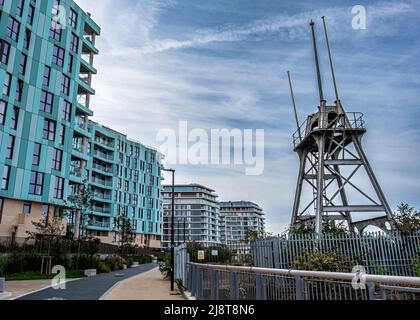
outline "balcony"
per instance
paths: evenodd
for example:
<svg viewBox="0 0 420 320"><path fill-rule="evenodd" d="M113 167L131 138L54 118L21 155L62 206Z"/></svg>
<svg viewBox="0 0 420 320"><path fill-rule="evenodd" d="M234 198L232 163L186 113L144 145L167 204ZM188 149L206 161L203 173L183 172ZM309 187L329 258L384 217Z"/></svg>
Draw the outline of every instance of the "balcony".
<svg viewBox="0 0 420 320"><path fill-rule="evenodd" d="M84 119L80 117L77 116L75 119L75 128L74 126L75 131L79 133L84 136L89 137L91 137L91 133L88 130Z"/></svg>
<svg viewBox="0 0 420 320"><path fill-rule="evenodd" d="M73 145L72 151L72 155L79 159L85 160L88 161L89 159L89 155L85 154L83 151L83 150L82 146L77 145Z"/></svg>
<svg viewBox="0 0 420 320"><path fill-rule="evenodd" d="M113 151L114 149L114 143L105 139L101 138L96 136L94 140L95 142L96 143L108 149Z"/></svg>
<svg viewBox="0 0 420 320"><path fill-rule="evenodd" d="M94 199L95 200L105 202L111 203L112 201L112 195L113 194L109 193L93 192L92 196Z"/></svg>
<svg viewBox="0 0 420 320"><path fill-rule="evenodd" d="M103 152L96 150L94 150L93 155L98 158L104 160L108 162L113 162L114 160L114 155L107 154Z"/></svg>
<svg viewBox="0 0 420 320"><path fill-rule="evenodd" d="M70 179L77 182L81 183L83 176L83 170L79 167L70 167Z"/></svg>
<svg viewBox="0 0 420 320"><path fill-rule="evenodd" d="M111 227L111 223L108 221L93 221L88 224L87 228L92 228L97 229L95 228L106 229L110 229Z"/></svg>
<svg viewBox="0 0 420 320"><path fill-rule="evenodd" d="M99 173L104 174L109 176L113 176L113 168L111 167L107 167L99 165L95 163L92 165L92 169Z"/></svg>
<svg viewBox="0 0 420 320"><path fill-rule="evenodd" d="M87 34L83 36L83 43L82 52L85 54L91 53L96 54L100 53L99 52L99 50L95 47L93 37L92 35L87 35Z"/></svg>
<svg viewBox="0 0 420 320"><path fill-rule="evenodd" d="M89 109L88 103L87 99L86 94L78 94L77 98L77 102L76 105L78 109L89 116L93 116L93 111Z"/></svg>
<svg viewBox="0 0 420 320"><path fill-rule="evenodd" d="M91 87L91 83L89 76L85 75L79 75L78 85L79 84L78 90L78 94L89 94L93 95L95 94L95 90Z"/></svg>
<svg viewBox="0 0 420 320"><path fill-rule="evenodd" d="M88 58L84 58L82 54L82 58L80 59L81 63L80 68L80 73L84 74L89 73L93 74L97 74L97 69L86 59Z"/></svg>
<svg viewBox="0 0 420 320"><path fill-rule="evenodd" d="M112 180L99 179L99 178L93 176L91 179L91 183L98 185L101 187L112 188Z"/></svg>
<svg viewBox="0 0 420 320"><path fill-rule="evenodd" d="M96 215L104 216L108 216L111 215L111 207L104 207L92 206L92 212Z"/></svg>

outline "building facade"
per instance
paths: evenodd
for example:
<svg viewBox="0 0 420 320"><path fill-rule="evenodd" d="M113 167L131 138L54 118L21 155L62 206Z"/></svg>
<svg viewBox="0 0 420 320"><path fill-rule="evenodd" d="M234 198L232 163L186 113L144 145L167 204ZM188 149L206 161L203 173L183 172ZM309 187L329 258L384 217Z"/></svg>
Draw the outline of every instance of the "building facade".
<svg viewBox="0 0 420 320"><path fill-rule="evenodd" d="M115 234L117 218L124 214L129 218L137 234L136 242L141 245L158 247L162 229L162 220L160 192L160 153L132 140L124 135L88 120L93 114L90 105L90 97L96 93L92 86L92 78L97 72L93 64L95 55L100 51L94 45L102 29L72 0L0 0L0 83L2 90L0 100L0 175L1 179L0 198L0 236L22 241L27 237L26 231L33 231L32 222L47 216L60 215L67 211L73 198L87 182L92 189L93 199L93 218L88 221L78 213L69 218L76 237L81 229L110 243L117 241Z"/></svg>
<svg viewBox="0 0 420 320"><path fill-rule="evenodd" d="M248 231L256 231L260 237L265 235L265 220L263 210L255 203L248 201L228 201L226 202L220 202L221 237L221 243L231 243L245 241L246 237Z"/></svg>
<svg viewBox="0 0 420 320"><path fill-rule="evenodd" d="M92 194L93 206L92 204L93 221L89 221L86 227L91 235L100 238L103 242L112 243L118 242L118 219L123 216L128 217L135 232L135 243L141 246L160 248L162 230L161 167L162 155L156 150L131 139L123 134L94 122L90 120L89 127L91 138L88 144L88 152L89 160L87 168Z"/></svg>
<svg viewBox="0 0 420 320"><path fill-rule="evenodd" d="M0 194L0 236L11 236L19 239L27 236L26 231L32 227L31 221L47 215L58 215L66 205L67 197L77 185L70 170L71 163L78 161L82 169L88 160L84 152L88 138L87 127L88 116L92 115L89 105L89 98L94 92L91 86L92 75L96 73L93 63L93 57L99 52L95 47L95 37L100 34L100 28L87 14L72 1L68 0L63 1L0 0L0 40L1 44L0 83L3 87L0 99L0 176L2 180Z"/></svg>
<svg viewBox="0 0 420 320"><path fill-rule="evenodd" d="M197 242L206 245L216 244L220 243L220 225L218 197L212 189L198 184L190 184L188 185L175 185L175 189L174 228L175 244L178 245L185 242ZM171 242L172 188L173 187L168 185L163 187L163 230L162 247L166 248L170 248Z"/></svg>

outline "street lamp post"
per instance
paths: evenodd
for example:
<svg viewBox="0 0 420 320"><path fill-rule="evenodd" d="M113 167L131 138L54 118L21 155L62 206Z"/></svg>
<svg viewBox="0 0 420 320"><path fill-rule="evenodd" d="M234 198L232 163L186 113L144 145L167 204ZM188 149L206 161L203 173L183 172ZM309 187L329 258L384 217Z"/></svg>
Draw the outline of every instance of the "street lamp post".
<svg viewBox="0 0 420 320"><path fill-rule="evenodd" d="M174 262L175 236L174 219L175 213L174 215L175 199L175 174L176 170L174 169L161 169L164 171L173 173L172 174L172 196L171 217L171 274L171 291L174 291Z"/></svg>

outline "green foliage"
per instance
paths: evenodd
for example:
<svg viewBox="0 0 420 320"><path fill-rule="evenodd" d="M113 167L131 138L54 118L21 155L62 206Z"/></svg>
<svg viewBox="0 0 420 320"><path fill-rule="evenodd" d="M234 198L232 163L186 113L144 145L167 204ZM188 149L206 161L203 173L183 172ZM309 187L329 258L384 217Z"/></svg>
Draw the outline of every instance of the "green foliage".
<svg viewBox="0 0 420 320"><path fill-rule="evenodd" d="M334 235L342 235L349 234L349 231L347 227L344 222L324 221L323 224L323 234ZM315 233L315 227L313 221L300 221L294 225L290 226L289 229L290 234L299 235L310 235Z"/></svg>
<svg viewBox="0 0 420 320"><path fill-rule="evenodd" d="M138 262L140 264L152 263L153 258L152 257L152 256L144 254L137 254L133 255L130 255L129 258L132 259L133 262Z"/></svg>
<svg viewBox="0 0 420 320"><path fill-rule="evenodd" d="M90 269L97 269L100 261L99 257L95 255L93 257L89 254L83 253L85 254L80 254L78 260L78 264L76 267L76 261L77 257L73 256L71 260L72 266L72 268L76 268L81 270Z"/></svg>
<svg viewBox="0 0 420 320"><path fill-rule="evenodd" d="M124 259L119 256L115 255L113 256L109 256L103 261L110 267L111 271L115 271L120 270L122 269L125 261L124 260Z"/></svg>
<svg viewBox="0 0 420 320"><path fill-rule="evenodd" d="M103 261L99 261L97 269L98 274L99 273L107 273L111 272L111 268L109 264L106 263L108 262Z"/></svg>
<svg viewBox="0 0 420 320"><path fill-rule="evenodd" d="M43 255L39 253L33 252L15 252L8 255L4 260L3 270L4 274L21 273L31 271L40 271L42 259Z"/></svg>
<svg viewBox="0 0 420 320"><path fill-rule="evenodd" d="M191 261L204 263L213 262L222 263L226 263L233 262L232 260L233 256L233 252L227 247L222 245L216 246L205 247L201 244L197 242L191 242L187 244L187 250L190 256ZM204 251L204 260L198 260L198 251ZM212 251L217 250L219 254L216 256L212 256Z"/></svg>
<svg viewBox="0 0 420 320"><path fill-rule="evenodd" d="M26 272L22 273L10 274L5 276L7 282L8 281L13 281L30 280L34 280L51 279L57 275L53 274L49 275L45 274L41 274L37 272ZM83 278L85 274L81 271L75 270L76 271L71 270L70 271L66 271L66 279Z"/></svg>
<svg viewBox="0 0 420 320"><path fill-rule="evenodd" d="M417 211L412 207L406 203L401 203L398 207L397 211L393 217L393 223L397 230L404 234L409 234L420 230L420 212Z"/></svg>
<svg viewBox="0 0 420 320"><path fill-rule="evenodd" d="M252 230L247 230L245 236L245 240L246 242L255 241L259 239L260 238L259 235L258 231Z"/></svg>
<svg viewBox="0 0 420 320"><path fill-rule="evenodd" d="M314 251L306 254L302 257L297 258L292 265L292 269L305 270L321 271L340 272L351 272L352 268L352 264L347 257L342 255L335 251L319 252L321 251Z"/></svg>
<svg viewBox="0 0 420 320"><path fill-rule="evenodd" d="M168 279L170 277L171 273L171 262L170 255L166 255L163 257L163 261L159 264L159 269L165 279Z"/></svg>

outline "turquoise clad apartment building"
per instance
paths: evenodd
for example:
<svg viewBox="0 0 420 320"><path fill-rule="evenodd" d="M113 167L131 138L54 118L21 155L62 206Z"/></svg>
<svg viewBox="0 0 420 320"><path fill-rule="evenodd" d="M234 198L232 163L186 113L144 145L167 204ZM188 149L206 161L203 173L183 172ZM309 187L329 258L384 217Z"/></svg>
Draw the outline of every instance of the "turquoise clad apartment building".
<svg viewBox="0 0 420 320"><path fill-rule="evenodd" d="M87 226L78 214L62 222L72 224L76 237L82 229L106 242L111 243L117 241L115 221L123 214L128 216L137 234L135 242L147 246L159 246L161 229L160 176L160 155L157 151L129 139L124 135L88 120L93 114L90 105L90 97L96 93L92 86L92 78L97 72L94 66L94 58L99 52L95 45L96 37L100 35L101 28L73 0L0 0L0 84L2 88L0 100L0 238L11 238L15 241L23 241L27 236L26 231L33 229L32 222L43 217L62 216L68 210L71 196L78 193L86 180L94 193L92 211L94 218Z"/></svg>

